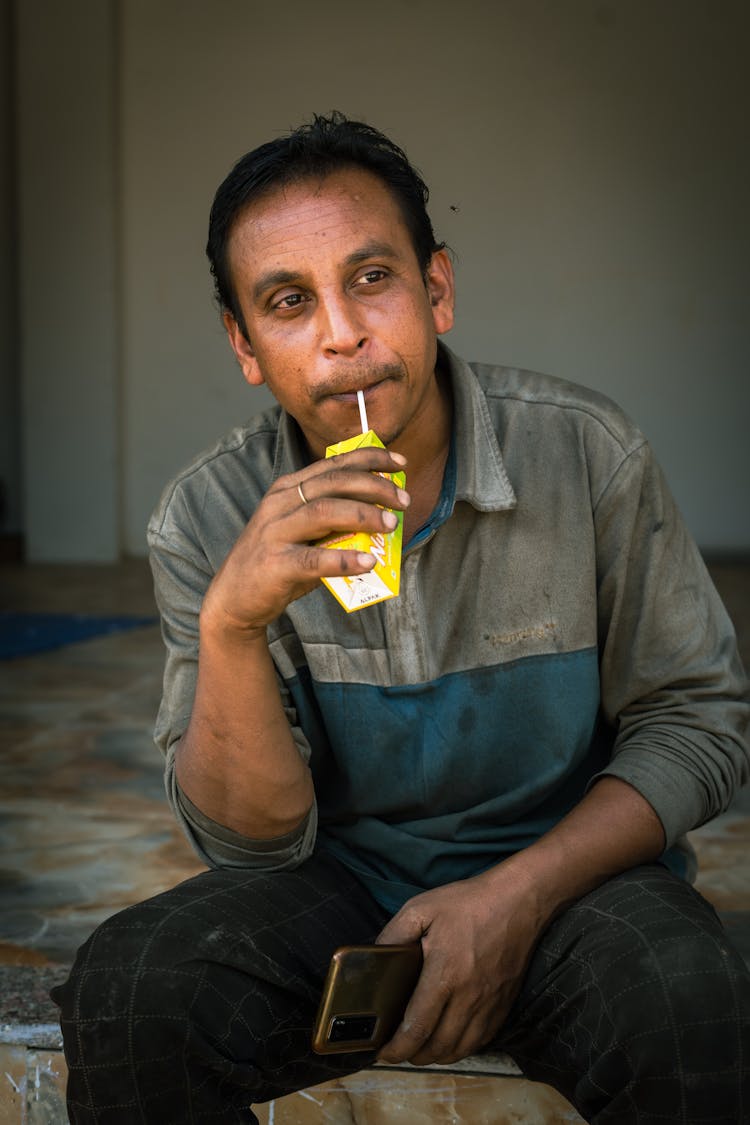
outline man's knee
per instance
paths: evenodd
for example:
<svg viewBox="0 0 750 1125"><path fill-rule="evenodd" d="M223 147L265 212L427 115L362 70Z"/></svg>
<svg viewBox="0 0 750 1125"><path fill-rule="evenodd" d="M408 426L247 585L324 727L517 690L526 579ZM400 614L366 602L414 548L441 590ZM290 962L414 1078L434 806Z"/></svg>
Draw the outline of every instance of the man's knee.
<svg viewBox="0 0 750 1125"><path fill-rule="evenodd" d="M125 1049L126 1041L132 1043L132 1015L140 1009L146 1016L162 1014L168 1019L178 1007L184 1009L189 1002L189 984L181 988L180 965L191 958L189 936L179 927L165 932L162 918L144 903L112 916L99 926L79 950L67 981L52 991L53 998L61 1009L61 1025L70 1062L85 1039L90 1057L92 1051L111 1054Z"/></svg>
<svg viewBox="0 0 750 1125"><path fill-rule="evenodd" d="M209 995L214 1008L220 1003L223 977L227 991L236 993L236 978L253 976L256 967L266 971L271 957L262 937L255 939L252 878L242 878L242 910L234 909L231 879L223 872L210 872L156 897L118 912L100 925L79 950L67 983L54 991L54 999L60 1005L64 1020L115 1020L123 1016L172 1020L188 1009L195 1013ZM263 932L268 932L265 926L256 927Z"/></svg>
<svg viewBox="0 0 750 1125"><path fill-rule="evenodd" d="M691 1091L691 1113L698 1117L717 1113L716 1092L737 1087L744 1064L746 1082L750 1063L750 977L746 965L720 929L712 927L701 930L690 924L680 933L674 931L662 937L653 936L648 947L630 963L631 980L608 994L608 1010L617 1043L626 1052L633 1070L657 1084L671 1075L683 1091ZM704 1110L699 1114L696 1098L705 1100Z"/></svg>
<svg viewBox="0 0 750 1125"><path fill-rule="evenodd" d="M272 874L234 870L214 870L198 876L154 898L131 907L105 921L80 949L68 982L53 995L62 1009L64 1030L88 1020L130 1020L178 1023L188 1011L192 1020L224 1036L239 1005L245 1015L262 1024L270 1008L306 1005L314 1009L330 955L337 941L363 941L383 923L374 916L368 899L357 903L355 893L345 898L338 887L342 880L338 867L315 859L302 870ZM306 936L300 932L302 914L307 928Z"/></svg>
<svg viewBox="0 0 750 1125"><path fill-rule="evenodd" d="M655 866L628 873L587 896L557 921L540 944L521 1003L520 1018L506 1046L514 1054L515 1040L519 1043L518 1060L529 1073L561 1088L590 1121L633 1121L636 1109L664 1115L664 1121L699 1119L698 1099L705 1115L734 1125L743 1083L748 1098L748 1014L750 1010L750 974L709 905L687 885ZM681 1117L679 1106L689 1100L690 1112Z"/></svg>

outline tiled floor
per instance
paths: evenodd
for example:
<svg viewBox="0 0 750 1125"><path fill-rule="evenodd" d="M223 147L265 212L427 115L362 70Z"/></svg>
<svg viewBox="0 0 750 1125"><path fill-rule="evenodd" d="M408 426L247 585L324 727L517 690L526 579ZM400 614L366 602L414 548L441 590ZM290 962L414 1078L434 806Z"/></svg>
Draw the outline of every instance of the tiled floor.
<svg viewBox="0 0 750 1125"><path fill-rule="evenodd" d="M0 919L0 1125L6 1122L64 1122L60 1099L64 1071L48 986L63 974L77 946L103 918L130 902L151 895L200 869L190 849L174 827L163 798L160 761L150 736L159 697L162 649L157 625L72 645L53 652L0 664L0 744L3 782L0 817L2 915ZM446 1121L545 1123L580 1120L547 1088L534 1087L520 1078L370 1073L366 1080L295 1096L276 1106L274 1122L336 1123ZM139 560L115 567L0 567L0 609L147 615L154 610L147 566ZM701 864L700 887L722 913L736 941L750 961L750 792L745 790L728 813L693 835ZM750 565L726 563L711 568L738 630L746 664L750 667Z"/></svg>

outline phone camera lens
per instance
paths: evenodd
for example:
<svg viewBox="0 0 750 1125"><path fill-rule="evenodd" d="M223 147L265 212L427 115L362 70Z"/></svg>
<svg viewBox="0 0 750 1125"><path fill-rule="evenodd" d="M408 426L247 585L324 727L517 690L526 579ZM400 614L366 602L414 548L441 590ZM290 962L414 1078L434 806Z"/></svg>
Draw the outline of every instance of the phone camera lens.
<svg viewBox="0 0 750 1125"><path fill-rule="evenodd" d="M365 1042L373 1038L377 1022L377 1015L338 1016L333 1018L330 1025L328 1038L331 1043L346 1041L361 1041Z"/></svg>

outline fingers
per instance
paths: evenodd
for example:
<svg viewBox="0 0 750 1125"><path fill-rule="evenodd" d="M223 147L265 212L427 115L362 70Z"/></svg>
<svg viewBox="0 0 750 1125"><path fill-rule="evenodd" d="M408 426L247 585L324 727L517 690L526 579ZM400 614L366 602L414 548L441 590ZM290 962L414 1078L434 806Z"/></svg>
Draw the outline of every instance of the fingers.
<svg viewBox="0 0 750 1125"><path fill-rule="evenodd" d="M373 569L377 560L372 553L353 550L329 549L312 545L297 548L294 562L301 572L309 574L312 579L365 573Z"/></svg>
<svg viewBox="0 0 750 1125"><path fill-rule="evenodd" d="M423 976L424 990L418 986L407 1008L402 1021L392 1039L382 1047L378 1055L379 1060L392 1063L406 1061L419 1066L435 1063L453 1063L479 1050L492 1040L505 1018L506 1009L499 999L492 1000L485 996L478 996L471 1002L464 991L447 996L444 990L432 989L428 979Z"/></svg>
<svg viewBox="0 0 750 1125"><path fill-rule="evenodd" d="M355 471L361 473L395 473L403 470L407 461L402 455L377 447L368 447L311 463L298 473L290 474L288 480L295 481L300 477L309 480L322 476L330 476L340 473Z"/></svg>
<svg viewBox="0 0 750 1125"><path fill-rule="evenodd" d="M357 467L364 471L379 472L394 472L403 470L407 464L407 460L402 454L390 451L381 447L371 446L341 454L315 462L307 467L306 472L327 471L342 468Z"/></svg>
<svg viewBox="0 0 750 1125"><path fill-rule="evenodd" d="M411 900L395 915L388 922L376 939L376 944L404 944L419 941L422 937L426 929L427 923Z"/></svg>
<svg viewBox="0 0 750 1125"><path fill-rule="evenodd" d="M283 539L301 548L294 561L306 572L319 577L367 572L374 565L371 554L336 551L337 558L315 546L318 542L339 535L361 532L387 534L396 528L398 519L393 510L402 511L410 504L409 494L383 473L394 473L405 459L382 449L368 448L312 464L300 472L279 479L273 489L274 518L283 522Z"/></svg>
<svg viewBox="0 0 750 1125"><path fill-rule="evenodd" d="M274 492L281 493L290 511L301 505L308 506L326 498L349 499L358 499L364 502L401 510L407 507L410 499L408 493L382 473L395 473L401 466L387 450L370 449L344 455L311 465L299 472L280 479L274 487Z"/></svg>
<svg viewBox="0 0 750 1125"><path fill-rule="evenodd" d="M403 457L372 446L307 466L304 470L279 478L267 492L213 581L211 601L218 621L231 621L233 629L263 629L293 601L311 591L321 577L365 574L373 569L377 559L368 551L323 548L319 542L357 532L388 534L399 522L392 509L403 510L409 505L409 495L383 474L398 472L406 461Z"/></svg>
<svg viewBox="0 0 750 1125"><path fill-rule="evenodd" d="M418 984L412 999L409 1003L399 1026L390 1041L381 1048L377 1056L379 1061L396 1063L406 1061L413 1062L430 1039L440 1020L445 1002L445 997L422 990Z"/></svg>
<svg viewBox="0 0 750 1125"><path fill-rule="evenodd" d="M285 533L290 543L311 544L322 539L327 539L334 535L345 535L358 532L385 533L393 531L398 523L398 516L389 508L378 503L327 496L302 504L297 499L297 506L285 515Z"/></svg>
<svg viewBox="0 0 750 1125"><path fill-rule="evenodd" d="M379 1058L389 1062L412 1061L430 1039L451 999L451 983L446 974L441 971L440 960L432 956L422 940L425 958L419 979L407 1006L402 1020L391 1040L380 1051ZM425 921L412 901L393 917L377 938L378 944L407 942L421 939L426 928Z"/></svg>

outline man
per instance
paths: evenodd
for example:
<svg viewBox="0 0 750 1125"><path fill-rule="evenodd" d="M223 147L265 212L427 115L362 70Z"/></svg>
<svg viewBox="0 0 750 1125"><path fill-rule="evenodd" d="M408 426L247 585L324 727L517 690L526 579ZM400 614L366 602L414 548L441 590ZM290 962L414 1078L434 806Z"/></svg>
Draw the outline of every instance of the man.
<svg viewBox="0 0 750 1125"><path fill-rule="evenodd" d="M368 1064L371 1055L315 1057L309 1035L329 957L340 943L421 941L425 966L402 1023L380 1057L423 1064L454 1061L491 1043L511 1052L527 1074L556 1085L591 1122L740 1120L748 1110L748 973L710 908L690 887L691 859L683 834L723 809L747 773L745 684L729 623L643 437L612 404L595 393L533 373L466 364L437 341L453 325L453 272L425 211L427 190L398 147L368 127L333 114L246 155L218 189L207 246L228 338L248 384L267 384L280 406L231 433L173 482L149 525L149 542L168 656L158 728L172 806L210 871L105 923L81 950L70 981L58 994L70 1070L69 1107L73 1122L254 1121L250 1105ZM389 531L403 511L405 548L400 596L347 615L321 583L322 576L366 574L372 555L318 546L331 533ZM383 445L325 459L326 446L359 432L358 390ZM384 475L405 468L406 490Z"/></svg>

